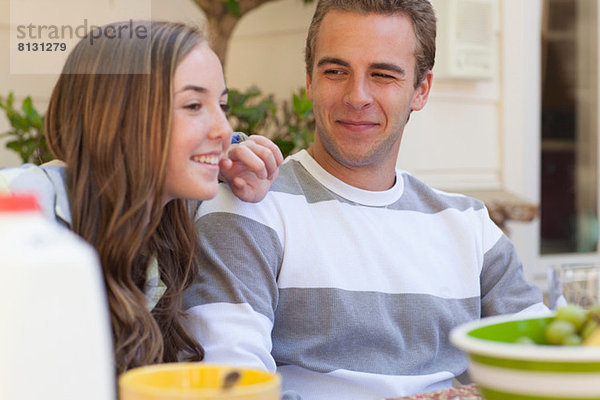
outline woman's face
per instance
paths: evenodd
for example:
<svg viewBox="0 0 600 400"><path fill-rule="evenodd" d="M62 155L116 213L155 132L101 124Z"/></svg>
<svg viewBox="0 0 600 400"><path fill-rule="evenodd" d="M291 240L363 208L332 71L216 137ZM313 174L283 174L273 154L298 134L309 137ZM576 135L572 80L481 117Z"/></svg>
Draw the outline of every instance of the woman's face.
<svg viewBox="0 0 600 400"><path fill-rule="evenodd" d="M166 202L176 198L203 200L216 196L218 185L219 161L225 153L231 142L232 129L226 117L227 103L227 91L220 61L212 50L205 44L199 44L181 62L175 70L174 81L173 115L171 129L171 137L167 163L166 192Z"/></svg>

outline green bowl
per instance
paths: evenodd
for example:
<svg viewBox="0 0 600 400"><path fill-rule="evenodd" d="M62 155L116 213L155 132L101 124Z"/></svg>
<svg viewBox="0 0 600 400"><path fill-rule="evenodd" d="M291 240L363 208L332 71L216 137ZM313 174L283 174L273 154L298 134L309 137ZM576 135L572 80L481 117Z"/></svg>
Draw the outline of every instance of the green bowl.
<svg viewBox="0 0 600 400"><path fill-rule="evenodd" d="M541 318L535 318L512 315L486 318L461 325L451 332L450 339L453 345L467 353L470 359L469 374L487 400L552 400L565 399L588 400L593 399L600 400L600 347L568 346L553 346L547 344L544 333L546 326L553 320L553 315ZM537 344L520 344L514 342L523 335L532 338Z"/></svg>

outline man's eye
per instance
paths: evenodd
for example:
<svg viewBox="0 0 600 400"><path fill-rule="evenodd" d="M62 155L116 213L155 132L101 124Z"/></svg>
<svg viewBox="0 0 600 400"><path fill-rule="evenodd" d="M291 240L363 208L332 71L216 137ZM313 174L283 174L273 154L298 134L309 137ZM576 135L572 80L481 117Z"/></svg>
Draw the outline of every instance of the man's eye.
<svg viewBox="0 0 600 400"><path fill-rule="evenodd" d="M202 107L203 106L199 103L192 103L185 106L183 107L186 109L193 111L197 111L201 109Z"/></svg>
<svg viewBox="0 0 600 400"><path fill-rule="evenodd" d="M391 75L383 73L373 73L373 76L378 78L389 79L395 79L395 77Z"/></svg>
<svg viewBox="0 0 600 400"><path fill-rule="evenodd" d="M223 103L225 104L221 104L221 107L222 111L226 113L230 111L231 108L229 104Z"/></svg>
<svg viewBox="0 0 600 400"><path fill-rule="evenodd" d="M336 69L327 69L329 70L325 70L324 73L326 75L338 76L344 74L344 71Z"/></svg>

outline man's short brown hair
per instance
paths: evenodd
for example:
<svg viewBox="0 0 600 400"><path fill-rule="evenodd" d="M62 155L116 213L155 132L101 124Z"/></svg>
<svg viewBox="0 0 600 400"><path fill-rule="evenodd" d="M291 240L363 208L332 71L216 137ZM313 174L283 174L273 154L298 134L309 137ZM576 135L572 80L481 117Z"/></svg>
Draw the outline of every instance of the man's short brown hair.
<svg viewBox="0 0 600 400"><path fill-rule="evenodd" d="M398 14L405 15L411 19L414 28L416 39L415 55L416 59L415 80L415 88L424 78L426 73L433 68L435 59L436 17L432 6L429 0L319 0L307 35L305 55L306 68L308 75L312 76L318 31L325 16L329 11L335 10L365 14L393 15Z"/></svg>

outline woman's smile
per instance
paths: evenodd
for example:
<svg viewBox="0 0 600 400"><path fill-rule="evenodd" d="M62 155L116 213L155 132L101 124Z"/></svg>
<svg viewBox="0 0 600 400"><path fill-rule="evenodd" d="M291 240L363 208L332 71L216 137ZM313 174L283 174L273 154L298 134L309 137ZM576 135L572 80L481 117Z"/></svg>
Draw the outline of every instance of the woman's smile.
<svg viewBox="0 0 600 400"><path fill-rule="evenodd" d="M220 154L203 154L199 155L192 155L191 160L197 163L218 166L220 158L221 158Z"/></svg>

